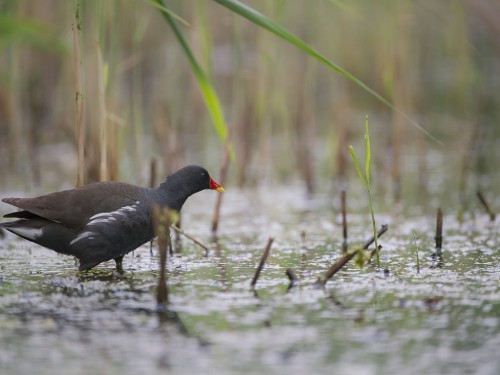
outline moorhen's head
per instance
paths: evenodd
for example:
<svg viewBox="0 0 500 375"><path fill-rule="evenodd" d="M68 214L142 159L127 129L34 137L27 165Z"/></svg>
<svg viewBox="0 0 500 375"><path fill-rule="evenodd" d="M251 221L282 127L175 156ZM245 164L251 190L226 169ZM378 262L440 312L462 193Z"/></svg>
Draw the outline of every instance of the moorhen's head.
<svg viewBox="0 0 500 375"><path fill-rule="evenodd" d="M215 190L221 192L225 191L222 186L211 178L207 170L200 166L195 165L191 165L182 168L168 176L167 177L165 182L161 184L161 188L166 188L171 194L170 198L174 198L177 202L170 202L169 207L176 209L178 204L182 205L189 196L202 190L209 189Z"/></svg>

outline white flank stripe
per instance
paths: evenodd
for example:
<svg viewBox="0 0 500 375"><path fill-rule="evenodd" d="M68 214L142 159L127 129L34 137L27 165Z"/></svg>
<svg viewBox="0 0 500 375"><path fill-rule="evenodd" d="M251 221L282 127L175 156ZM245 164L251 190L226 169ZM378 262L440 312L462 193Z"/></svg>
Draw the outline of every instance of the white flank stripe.
<svg viewBox="0 0 500 375"><path fill-rule="evenodd" d="M89 219L89 221L91 221L95 219L97 219L101 217L104 217L109 216L109 212L101 212L100 214L96 214Z"/></svg>
<svg viewBox="0 0 500 375"><path fill-rule="evenodd" d="M91 221L98 218L105 217L109 216L111 214L107 212L103 212L105 213L100 213L95 215L91 217L90 217L89 221Z"/></svg>
<svg viewBox="0 0 500 375"><path fill-rule="evenodd" d="M109 212L105 212L97 214L93 216L89 219L89 223L86 225L90 225L98 223L109 223L110 221L114 221L117 219L116 218L112 216L118 215L123 216L127 216L126 212L133 212L137 211L137 207L138 201L134 205L121 207L121 208L115 211Z"/></svg>
<svg viewBox="0 0 500 375"><path fill-rule="evenodd" d="M85 232L80 233L75 239L70 242L70 246L79 241L85 238L93 235L94 233L89 231L85 231ZM93 239L93 237L92 237L88 239Z"/></svg>
<svg viewBox="0 0 500 375"><path fill-rule="evenodd" d="M134 205L122 207L116 211L99 213L90 217L89 221L86 226L86 228L103 224L108 224L114 222L118 220L116 216L128 217L128 212L137 212L137 205L139 202L137 201ZM91 230L87 230L79 234L75 239L70 242L70 246L74 244L79 241L88 237L89 240L93 240L96 238L92 236L97 234Z"/></svg>
<svg viewBox="0 0 500 375"><path fill-rule="evenodd" d="M116 221L117 219L111 216L104 219L95 219L88 223L87 226L89 226L94 225L100 223L109 223L113 221Z"/></svg>
<svg viewBox="0 0 500 375"><path fill-rule="evenodd" d="M121 210L125 211L132 212L136 211L136 205L132 205L134 206L126 206L122 208L119 210L117 211L121 211Z"/></svg>

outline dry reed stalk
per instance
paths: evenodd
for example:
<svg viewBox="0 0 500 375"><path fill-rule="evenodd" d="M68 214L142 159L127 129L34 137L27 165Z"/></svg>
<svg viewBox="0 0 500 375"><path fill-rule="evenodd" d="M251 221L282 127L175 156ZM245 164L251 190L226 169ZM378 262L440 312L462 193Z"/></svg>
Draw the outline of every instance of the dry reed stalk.
<svg viewBox="0 0 500 375"><path fill-rule="evenodd" d="M232 127L229 127L227 137L225 143L224 150L220 172L220 176L219 180L221 185L224 186L226 182L230 159L231 137ZM217 194L217 198L212 223L212 234L214 235L217 233L220 215L220 211L224 194Z"/></svg>
<svg viewBox="0 0 500 375"><path fill-rule="evenodd" d="M489 215L490 219L491 222L495 221L496 216L491 207L484 196L481 191L478 190L477 192L477 196L480 201L485 209Z"/></svg>
<svg viewBox="0 0 500 375"><path fill-rule="evenodd" d="M155 205L153 208L153 216L155 231L158 241L157 240L160 256L160 273L157 290L157 305L158 311L165 311L168 300L168 291L166 270L167 250L170 243L170 211L168 208Z"/></svg>
<svg viewBox="0 0 500 375"><path fill-rule="evenodd" d="M157 162L156 158L153 157L150 162L150 174L149 187L151 188L155 188L157 183Z"/></svg>
<svg viewBox="0 0 500 375"><path fill-rule="evenodd" d="M296 121L297 153L299 169L301 170L304 181L305 182L308 196L314 194L315 189L314 178L314 155L313 155L316 130L314 114L310 107L308 96L306 80L307 71L310 70L309 65L305 61L306 66L303 67L306 73L300 75L301 78L298 84L299 88L299 93L297 97L298 103L297 107L298 111L296 115Z"/></svg>
<svg viewBox="0 0 500 375"><path fill-rule="evenodd" d="M182 252L181 235L182 229L181 231L182 225L182 217L181 213L178 213L175 223L172 223L172 227L176 227L174 228L175 234L175 253L179 254ZM191 235L185 234L184 234L188 239ZM173 254L173 249L172 247L170 248L171 254ZM206 245L202 244L199 246L203 245L202 247L206 248ZM206 255L208 255L208 249L204 249L206 250ZM190 240L194 241L194 238Z"/></svg>
<svg viewBox="0 0 500 375"><path fill-rule="evenodd" d="M99 41L96 42L97 68L97 72L98 114L99 142L99 180L104 181L108 180L107 143L107 122L105 96L104 67Z"/></svg>
<svg viewBox="0 0 500 375"><path fill-rule="evenodd" d="M271 247L274 240L272 237L270 237L265 248L254 276L250 284L252 288L254 288L257 282L261 272L270 253Z"/></svg>
<svg viewBox="0 0 500 375"><path fill-rule="evenodd" d="M342 221L343 235L342 250L344 254L347 253L348 249L348 244L347 223L347 217L346 196L346 191L342 189L341 196L341 203Z"/></svg>
<svg viewBox="0 0 500 375"><path fill-rule="evenodd" d="M119 177L119 168L118 147L118 143L116 133L117 128L115 124L110 124L109 129L109 135L108 142L109 146L108 150L109 152L108 156L109 170L109 179L112 181L117 181Z"/></svg>
<svg viewBox="0 0 500 375"><path fill-rule="evenodd" d="M348 89L343 83L340 87L341 94L340 94L338 99L333 101L332 106L332 115L334 118L335 131L330 132L334 135L336 142L336 153L331 157L334 157L334 172L333 176L335 184L334 187L338 187L342 190L346 188L347 181L348 155L346 151L349 145L348 140L349 136L348 131L349 113L347 109L350 105L349 96L347 93Z"/></svg>
<svg viewBox="0 0 500 375"><path fill-rule="evenodd" d="M286 271L286 275L288 278L290 282L288 287L287 290L288 291L289 291L298 284L299 284L300 280L299 279L293 270L294 269L288 268Z"/></svg>
<svg viewBox="0 0 500 375"><path fill-rule="evenodd" d="M442 244L443 236L442 238L443 217L443 213L440 207L437 211L436 222L436 234L435 238L436 248L436 256L441 257L442 255Z"/></svg>
<svg viewBox="0 0 500 375"><path fill-rule="evenodd" d="M472 170L472 168L478 156L478 148L481 129L481 124L472 127L469 134L467 134L465 138L464 153L462 157L462 162L459 180L459 198L460 204L459 215L459 221L462 221L464 214L467 209L467 198L466 200L467 183Z"/></svg>
<svg viewBox="0 0 500 375"><path fill-rule="evenodd" d="M287 268L286 273L286 274L289 279L292 285L298 282L299 280L295 272L291 268Z"/></svg>
<svg viewBox="0 0 500 375"><path fill-rule="evenodd" d="M402 157L402 130L404 126L402 123L403 120L401 115L395 111L394 115L393 140L393 163L392 167L393 191L392 191L394 200L397 204L401 201L402 189L402 177L401 173Z"/></svg>
<svg viewBox="0 0 500 375"><path fill-rule="evenodd" d="M76 131L78 155L77 180L76 185L78 187L82 186L84 183L84 124L83 97L81 87L81 67L79 41L79 31L81 27L79 16L79 5L77 5L72 26L73 40L74 57L73 61L74 67L75 93L76 117Z"/></svg>
<svg viewBox="0 0 500 375"><path fill-rule="evenodd" d="M393 151L391 175L392 175L393 187L393 192L392 190L394 201L397 203L401 202L402 190L402 171L404 141L405 119L401 112L397 111L392 111L392 145ZM398 58L396 58L394 75L395 87L394 104L396 108L404 108L405 102L404 95L406 90L402 87L405 83L400 80L399 73L401 63Z"/></svg>
<svg viewBox="0 0 500 375"><path fill-rule="evenodd" d="M237 164L238 162L237 181L238 187L244 187L249 176L249 167L252 161L251 160L253 153L253 149L255 134L255 128L254 126L256 118L255 111L255 104L253 100L247 97L246 96L240 116L240 120L237 123L234 140L237 144L238 153ZM248 84L256 84L253 81Z"/></svg>
<svg viewBox="0 0 500 375"><path fill-rule="evenodd" d="M210 249L209 247L202 242L191 235L188 234L177 226L173 224L171 226L172 230L173 229L180 234L181 234L195 243L204 249L208 252Z"/></svg>
<svg viewBox="0 0 500 375"><path fill-rule="evenodd" d="M156 159L154 158L151 159L150 170L150 178L149 187L151 188L155 188L156 186ZM153 252L153 240L154 242L153 238L150 242L150 254L154 253Z"/></svg>
<svg viewBox="0 0 500 375"><path fill-rule="evenodd" d="M428 187L427 185L428 181L427 162L426 158L428 150L427 149L423 134L420 132L416 132L415 137L416 151L417 155L418 169L418 196L419 202L423 207L424 212L426 212L429 199L428 198Z"/></svg>
<svg viewBox="0 0 500 375"><path fill-rule="evenodd" d="M21 116L22 112L20 109L20 85L14 82L20 82L20 65L19 52L14 48L9 57L10 72L9 77L9 84L10 90L5 94L6 98L7 106L5 110L7 130L6 143L8 146L8 168L13 171L16 169L16 164L19 160L18 156L21 152L21 144L23 124Z"/></svg>

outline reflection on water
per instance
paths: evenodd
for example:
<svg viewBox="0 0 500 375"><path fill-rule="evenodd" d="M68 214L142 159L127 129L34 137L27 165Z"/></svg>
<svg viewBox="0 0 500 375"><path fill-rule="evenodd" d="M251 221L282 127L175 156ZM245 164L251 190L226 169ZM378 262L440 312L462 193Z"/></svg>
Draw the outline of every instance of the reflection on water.
<svg viewBox="0 0 500 375"><path fill-rule="evenodd" d="M124 258L125 276L121 279L112 273L113 262L102 264L91 274L78 274L72 259L9 236L0 241L0 373L5 374L82 374L92 373L125 374L147 373L204 374L264 373L317 374L338 373L346 374L429 373L452 373L499 374L500 370L498 351L500 344L500 283L498 227L487 223L488 217L476 216L475 221L459 225L451 215L445 216L443 262L440 268L432 259L435 219L431 217L394 218L389 215L378 215L378 221L390 224L389 232L382 238L382 263L390 272L378 272L369 266L361 270L350 264L331 279L324 290L310 287L316 279L340 254L342 234L330 201L326 196L305 201L299 188L289 187L265 192L235 191L226 193L220 230L219 247L208 253L182 238L182 253L169 259L170 315L160 321L155 310L154 290L159 260L155 249L151 255L148 244ZM185 206L183 229L210 244L210 218L213 202L200 193ZM351 244L360 244L371 235L369 217L357 209L355 201L349 206L357 213L349 215ZM268 236L275 238L270 257L253 294L249 285ZM291 268L300 280L298 285L288 290L287 268ZM420 272L416 268L416 250L419 250Z"/></svg>

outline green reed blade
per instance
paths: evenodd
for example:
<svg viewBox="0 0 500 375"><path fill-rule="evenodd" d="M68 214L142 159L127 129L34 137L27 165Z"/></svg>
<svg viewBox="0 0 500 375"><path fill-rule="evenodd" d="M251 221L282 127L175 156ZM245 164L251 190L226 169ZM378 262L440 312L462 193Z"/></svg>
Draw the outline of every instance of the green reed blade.
<svg viewBox="0 0 500 375"><path fill-rule="evenodd" d="M335 71L341 74L359 86L364 90L369 93L394 111L400 114L410 123L436 142L442 144L441 142L405 113L397 108L390 102L377 92L355 76L328 59L308 44L284 28L253 8L236 0L213 0L225 7L254 23L264 28L297 47Z"/></svg>
<svg viewBox="0 0 500 375"><path fill-rule="evenodd" d="M169 13L164 10L165 6L162 0L153 0L162 6L159 9L168 23L169 23L177 39L190 63L197 82L199 86L201 93L208 110L216 131L219 137L223 141L225 141L227 137L227 126L223 114L221 103L210 80L201 67L194 56L187 42L173 17Z"/></svg>
<svg viewBox="0 0 500 375"><path fill-rule="evenodd" d="M188 22L178 15L167 8L157 0L146 0L149 4L161 11L162 13L166 13L170 15L173 18L180 22L186 26L190 26Z"/></svg>
<svg viewBox="0 0 500 375"><path fill-rule="evenodd" d="M355 152L353 146L349 146L349 151L353 160L358 174L366 190L368 191L369 189L367 182L361 171Z"/></svg>

